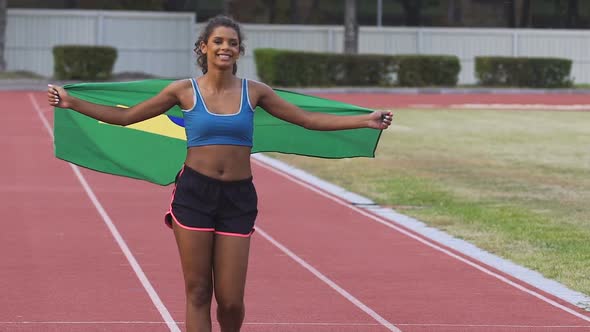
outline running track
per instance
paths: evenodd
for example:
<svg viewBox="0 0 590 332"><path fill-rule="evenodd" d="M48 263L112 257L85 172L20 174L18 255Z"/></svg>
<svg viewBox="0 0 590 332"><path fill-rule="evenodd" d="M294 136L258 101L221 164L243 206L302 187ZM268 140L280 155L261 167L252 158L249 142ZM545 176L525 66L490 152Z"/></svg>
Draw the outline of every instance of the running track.
<svg viewBox="0 0 590 332"><path fill-rule="evenodd" d="M297 180L258 161L254 161L254 176L262 204L253 241L247 289L247 314L243 331L499 331L590 331L590 315L574 306L450 250L446 253L433 247L432 243L402 228L393 228L389 222L357 209L330 194ZM173 234L162 224L162 216L169 202L170 188L81 169L54 158L50 131L52 114L40 92L0 92L2 103L0 130L3 161L0 165L0 193L4 195L1 210L4 220L0 246L2 253L0 275L0 331L178 331L183 329L184 311L183 285ZM502 275L510 284L481 270Z"/></svg>

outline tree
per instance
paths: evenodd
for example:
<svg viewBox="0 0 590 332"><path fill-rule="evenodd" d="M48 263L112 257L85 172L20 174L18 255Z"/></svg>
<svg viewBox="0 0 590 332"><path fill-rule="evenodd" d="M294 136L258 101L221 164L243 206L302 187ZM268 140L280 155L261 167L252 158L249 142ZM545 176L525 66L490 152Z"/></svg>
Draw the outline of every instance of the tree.
<svg viewBox="0 0 590 332"><path fill-rule="evenodd" d="M345 0L344 37L344 53L349 54L354 54L358 53L358 34L357 13L356 0Z"/></svg>
<svg viewBox="0 0 590 332"><path fill-rule="evenodd" d="M7 0L0 0L0 71L6 71L6 64L4 54L6 35L6 23L7 9L6 11L7 5Z"/></svg>
<svg viewBox="0 0 590 332"><path fill-rule="evenodd" d="M420 26L422 22L421 21L422 0L400 0L404 9L405 13L405 26Z"/></svg>
<svg viewBox="0 0 590 332"><path fill-rule="evenodd" d="M265 0L265 5L268 10L268 23L272 23L270 24L276 23L277 11L277 1L275 0Z"/></svg>
<svg viewBox="0 0 590 332"><path fill-rule="evenodd" d="M290 13L291 11L290 20L291 24L300 24L301 22L301 18L299 13L298 0L290 0Z"/></svg>
<svg viewBox="0 0 590 332"><path fill-rule="evenodd" d="M223 0L223 14L229 16L231 16L231 6L232 0Z"/></svg>
<svg viewBox="0 0 590 332"><path fill-rule="evenodd" d="M513 28L526 27L530 27L532 23L532 17L531 4L530 0L510 0L506 2L508 13L508 26Z"/></svg>
<svg viewBox="0 0 590 332"><path fill-rule="evenodd" d="M67 0L66 2L65 0L64 7L67 8L79 8L80 4L80 1L78 0Z"/></svg>
<svg viewBox="0 0 590 332"><path fill-rule="evenodd" d="M566 28L573 28L578 27L579 16L579 1L577 0L568 0L566 18Z"/></svg>
<svg viewBox="0 0 590 332"><path fill-rule="evenodd" d="M196 6L197 8L198 6L198 0L166 0L163 4L163 9L166 11L188 11L188 9L194 10Z"/></svg>
<svg viewBox="0 0 590 332"><path fill-rule="evenodd" d="M312 14L320 12L319 7L319 0L312 0L309 5L309 6L302 12L307 13L302 20L304 24L310 24Z"/></svg>
<svg viewBox="0 0 590 332"><path fill-rule="evenodd" d="M460 3L458 3L458 0L449 0L447 8L447 20L448 24L452 26L456 25L460 25L464 22L462 20L463 18L463 9Z"/></svg>

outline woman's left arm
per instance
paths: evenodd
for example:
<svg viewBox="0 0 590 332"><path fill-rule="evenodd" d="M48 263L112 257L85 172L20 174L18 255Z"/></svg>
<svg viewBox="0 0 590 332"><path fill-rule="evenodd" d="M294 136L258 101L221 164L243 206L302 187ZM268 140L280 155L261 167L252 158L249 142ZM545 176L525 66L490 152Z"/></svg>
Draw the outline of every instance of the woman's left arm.
<svg viewBox="0 0 590 332"><path fill-rule="evenodd" d="M257 104L272 115L283 120L303 127L307 129L326 131L362 128L387 129L392 121L393 113L388 111L377 111L364 115L342 116L323 113L306 111L282 99L267 85L257 82L253 82L258 97Z"/></svg>

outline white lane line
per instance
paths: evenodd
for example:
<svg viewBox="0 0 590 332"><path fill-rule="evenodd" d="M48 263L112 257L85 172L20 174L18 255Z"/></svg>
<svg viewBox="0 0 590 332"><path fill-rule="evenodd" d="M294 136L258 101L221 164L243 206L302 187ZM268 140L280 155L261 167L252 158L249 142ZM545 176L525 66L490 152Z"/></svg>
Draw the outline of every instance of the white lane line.
<svg viewBox="0 0 590 332"><path fill-rule="evenodd" d="M171 332L180 332L180 330L169 312L159 297L154 289L124 240L91 188L77 166L70 163L68 163L92 202L123 253L155 306L164 320ZM50 125L33 95L30 92L28 95L33 106L43 124L52 140L54 138L51 126Z"/></svg>
<svg viewBox="0 0 590 332"><path fill-rule="evenodd" d="M31 325L38 324L69 324L73 325L80 324L126 324L124 325L131 324L166 324L162 321L3 321L5 322L0 322L0 324L27 324ZM185 322L175 322L179 324L183 324Z"/></svg>
<svg viewBox="0 0 590 332"><path fill-rule="evenodd" d="M370 199L348 191L342 188L280 161L264 155L255 155L254 158L262 161L271 166L307 183L345 201L350 205L354 205L381 217L393 224L401 226L433 242L455 250L477 262L481 262L536 288L572 304L586 311L590 311L590 296L581 293L570 289L554 280L549 279L537 272L519 265L488 252L468 242L452 236L421 221L402 214L392 209L378 206Z"/></svg>
<svg viewBox="0 0 590 332"><path fill-rule="evenodd" d="M470 328L518 328L535 329L539 328L542 329L553 328L551 329L565 328L569 329L576 328L586 329L590 328L590 325L517 325L503 324L505 325L497 324L461 324L429 323L396 323L397 326L420 327L447 327ZM250 322L243 325L285 325L290 326L292 325L309 326L379 326L379 324L357 324L335 323L304 323L287 322L283 323L269 322Z"/></svg>
<svg viewBox="0 0 590 332"><path fill-rule="evenodd" d="M277 241L259 227L257 227L256 232L262 236L283 252L309 271L322 281L332 288L360 309L366 313L382 325L391 331L399 332L400 330L395 326L359 300L355 297L319 271L304 260L295 254L286 247Z"/></svg>
<svg viewBox="0 0 590 332"><path fill-rule="evenodd" d="M510 104L502 103L486 104L466 103L464 104L409 104L396 106L396 109L404 108L425 109L456 109L479 110L535 110L539 111L548 110L571 111L586 111L590 110L590 104L576 104L570 105L554 104Z"/></svg>
<svg viewBox="0 0 590 332"><path fill-rule="evenodd" d="M393 229L430 247L462 262L480 271L505 283L537 298L549 304L585 321L590 322L590 317L582 314L521 285L512 281L507 278L463 257L460 256L430 241L393 224L389 221L363 210L314 186L297 178L283 170L280 170L266 163L273 159L266 156L257 155L254 159L256 164L307 188L341 205L351 209L385 226Z"/></svg>
<svg viewBox="0 0 590 332"><path fill-rule="evenodd" d="M472 328L515 328L538 329L589 329L590 325L530 325L508 324L456 324L434 323L398 323L397 326L428 327L449 327ZM155 325L161 325L166 323L160 321L0 321L0 325L94 325L132 325L136 324ZM347 327L361 327L380 326L380 324L374 323L352 323L330 322L244 322L243 325L258 326L324 326ZM183 325L186 323L178 320L177 324ZM218 325L217 321L212 324Z"/></svg>
<svg viewBox="0 0 590 332"><path fill-rule="evenodd" d="M549 328L554 329L578 329L576 328L584 329L588 329L590 325L513 325L507 324L503 325L499 324L446 324L427 323L423 324L397 324L400 326L425 327L446 327L469 328L484 328L487 330L490 328L523 328L528 330L531 329L541 329L545 330Z"/></svg>

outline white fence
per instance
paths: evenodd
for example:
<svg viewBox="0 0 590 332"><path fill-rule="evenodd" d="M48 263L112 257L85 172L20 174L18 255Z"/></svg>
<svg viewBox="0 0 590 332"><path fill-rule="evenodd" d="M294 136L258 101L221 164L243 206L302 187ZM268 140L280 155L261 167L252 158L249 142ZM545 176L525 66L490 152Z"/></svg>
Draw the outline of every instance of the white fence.
<svg viewBox="0 0 590 332"><path fill-rule="evenodd" d="M58 44L110 45L118 49L119 55L114 72L138 71L166 77L185 77L197 74L192 47L202 25L194 25L194 14L104 11L24 10L8 9L6 56L9 70L26 69L51 77L53 70L53 59L51 48ZM444 54L459 56L461 63L460 84L474 83L474 57L480 55L560 57L573 60L572 75L577 83L590 83L590 35L587 31L557 30L431 28L360 27L359 52L364 53L387 54ZM337 26L261 25L243 24L247 54L239 61L238 75L257 79L253 49L265 47L324 52L341 52L343 47L343 27Z"/></svg>
<svg viewBox="0 0 590 332"><path fill-rule="evenodd" d="M9 9L7 17L7 31L5 53L8 70L29 70L45 76L53 76L53 46L67 44L94 45L106 45L116 47L118 51L118 57L114 68L114 72L143 72L161 76L182 77L190 75L193 65L191 42L194 37L194 15L189 13L164 13L112 11L46 10L31 10Z"/></svg>
<svg viewBox="0 0 590 332"><path fill-rule="evenodd" d="M460 83L465 84L475 83L474 57L486 55L509 56L560 57L573 60L572 75L577 83L590 83L590 35L587 31L557 30L509 29L425 28L359 27L359 52L381 54L433 54L456 55L461 61ZM255 67L252 50L256 48L264 47L327 52L343 52L343 27L337 26L276 26L243 24L246 37L246 54L240 65L244 76L255 77Z"/></svg>

